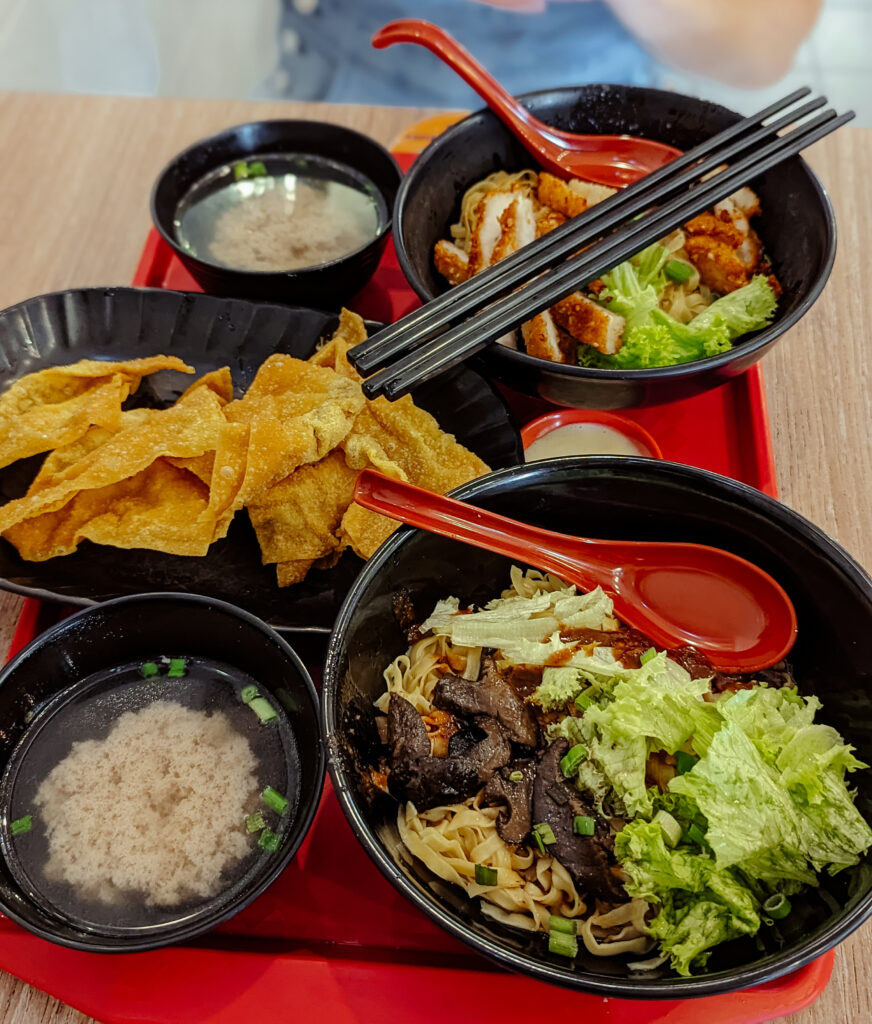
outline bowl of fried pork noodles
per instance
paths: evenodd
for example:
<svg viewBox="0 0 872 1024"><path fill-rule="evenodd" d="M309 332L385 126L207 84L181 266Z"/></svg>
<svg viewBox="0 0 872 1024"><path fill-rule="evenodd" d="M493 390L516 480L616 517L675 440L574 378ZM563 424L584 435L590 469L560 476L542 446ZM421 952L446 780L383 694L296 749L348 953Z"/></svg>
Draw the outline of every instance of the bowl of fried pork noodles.
<svg viewBox="0 0 872 1024"><path fill-rule="evenodd" d="M689 541L718 545L757 563L783 584L798 610L799 638L787 661L745 677L720 673L694 648L661 649L616 618L610 597L599 588L586 594L558 578L411 527L398 531L365 566L336 621L325 668L323 714L334 789L357 837L390 882L436 922L504 966L556 983L618 997L681 998L744 988L796 969L838 943L872 912L868 856L872 841L872 701L866 682L872 657L872 583L844 551L798 514L748 486L701 470L647 459L592 457L544 461L493 473L453 492L468 501L550 529L610 538Z"/></svg>
<svg viewBox="0 0 872 1024"><path fill-rule="evenodd" d="M825 191L806 163L798 156L766 172L615 267L509 331L475 357L487 374L517 390L569 407L617 409L674 400L718 386L751 366L812 306L829 276L835 252L835 219ZM562 180L541 169L495 114L486 109L470 115L437 137L415 161L403 181L396 201L394 239L400 265L412 288L424 302L460 284L610 197L615 190L577 178ZM698 98L634 86L588 85L528 93L520 99L539 120L570 132L632 134L660 140L687 151L740 119L739 114Z"/></svg>

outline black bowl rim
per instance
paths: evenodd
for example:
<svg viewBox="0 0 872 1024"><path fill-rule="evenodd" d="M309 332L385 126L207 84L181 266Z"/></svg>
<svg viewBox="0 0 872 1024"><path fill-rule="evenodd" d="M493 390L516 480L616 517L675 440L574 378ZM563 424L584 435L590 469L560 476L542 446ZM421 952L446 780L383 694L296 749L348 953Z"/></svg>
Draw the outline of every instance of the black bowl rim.
<svg viewBox="0 0 872 1024"><path fill-rule="evenodd" d="M834 209L829 195L820 180L803 158L793 157L801 164L817 195L824 213L827 243L820 271L810 283L806 295L792 312L761 331L743 347L677 365L639 369L612 370L555 363L501 345L491 344L484 349L483 356L516 364L516 371L541 372L545 369L559 376L581 380L628 381L653 380L679 380L705 370L715 370L731 362L739 355L746 357L765 348L795 325L809 310L819 297L829 279L835 259L837 243L837 227ZM433 147L450 143L454 135L459 134L470 121L484 114L497 117L485 106L456 122L434 139L416 159L404 176L396 198L394 240L398 261L407 281L424 304L436 297L423 284L416 274L406 248L403 230L403 217L408 193L422 174L427 151ZM648 87L593 83L585 86L569 86L531 91L519 95L517 99L522 102L551 95L562 97L578 94L581 89L619 89L625 92L692 100L740 119L742 115L719 104L682 94Z"/></svg>
<svg viewBox="0 0 872 1024"><path fill-rule="evenodd" d="M833 923L814 939L804 941L786 954L771 955L763 965L724 971L710 977L668 978L658 984L641 980L629 985L627 980L596 977L519 955L491 940L475 935L453 920L434 900L424 900L382 847L358 810L354 789L336 763L331 739L338 725L333 712L333 697L339 683L339 642L362 595L374 576L418 530L404 525L383 544L359 574L338 615L325 660L321 698L321 718L332 786L356 837L384 877L417 908L445 930L503 966L533 978L611 998L665 1000L699 997L741 990L773 980L804 967L845 939L872 915L872 890L838 921ZM713 472L673 462L631 457L588 456L545 460L495 471L453 490L450 495L471 502L498 489L505 482L579 470L614 469L616 464L630 473L645 472L739 499L751 509L768 514L819 548L824 548L834 564L857 586L872 594L872 578L843 548L796 511L751 486Z"/></svg>
<svg viewBox="0 0 872 1024"><path fill-rule="evenodd" d="M213 273L235 274L242 275L254 281L277 277L304 280L307 275L333 268L362 255L381 245L392 232L399 192L403 179L403 174L393 154L378 141L352 128L315 119L267 119L234 125L210 136L199 139L174 155L164 166L156 178L151 190L149 205L153 224L160 235L180 258ZM157 194L165 178L180 161L207 145L216 143L245 129L262 126L281 126L291 131L302 125L315 125L333 130L339 135L349 136L360 145L368 146L385 156L397 175L397 192L392 205L378 182L371 182L378 190L388 210L387 218L373 239L354 250L330 261L290 270L275 270L255 271L229 267L202 259L185 250L157 214ZM357 169L347 164L353 170Z"/></svg>
<svg viewBox="0 0 872 1024"><path fill-rule="evenodd" d="M316 784L308 811L296 820L299 830L296 838L275 860L255 885L239 894L236 899L189 923L156 928L143 938L116 937L110 940L86 941L59 935L50 928L33 924L25 919L0 896L0 911L29 932L56 944L86 952L103 953L143 952L187 942L233 917L265 892L292 860L309 831L319 805L326 775L326 750L321 728L317 740ZM38 635L0 669L0 686L5 685L9 677L34 650L61 640L71 626L103 609L137 603L151 604L159 602L199 605L216 609L239 619L263 634L264 639L276 645L298 673L310 702L316 721L320 719L318 694L308 671L300 658L283 637L261 619L232 603L198 594L173 592L150 592L123 596L103 602L94 602Z"/></svg>

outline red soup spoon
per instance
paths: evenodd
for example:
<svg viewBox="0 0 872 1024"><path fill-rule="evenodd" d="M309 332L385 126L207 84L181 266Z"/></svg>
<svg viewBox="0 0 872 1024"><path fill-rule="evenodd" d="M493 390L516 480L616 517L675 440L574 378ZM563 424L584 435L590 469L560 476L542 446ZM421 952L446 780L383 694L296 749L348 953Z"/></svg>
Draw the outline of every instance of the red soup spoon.
<svg viewBox="0 0 872 1024"><path fill-rule="evenodd" d="M575 134L553 128L538 120L500 85L452 36L429 22L417 19L402 19L386 24L374 34L371 45L381 49L397 43L413 43L426 47L451 68L470 85L545 169L563 178L572 176L616 188L625 186L674 159L681 151L669 145L652 140L626 135L602 134Z"/></svg>
<svg viewBox="0 0 872 1024"><path fill-rule="evenodd" d="M364 507L413 526L498 553L555 574L587 591L599 585L613 598L616 615L665 649L689 644L704 653L716 670L748 673L771 666L781 660L794 644L797 628L796 614L790 598L772 577L748 561L723 550L699 544L675 542L597 540L575 537L535 527L382 475L366 469L358 477L354 500Z"/></svg>

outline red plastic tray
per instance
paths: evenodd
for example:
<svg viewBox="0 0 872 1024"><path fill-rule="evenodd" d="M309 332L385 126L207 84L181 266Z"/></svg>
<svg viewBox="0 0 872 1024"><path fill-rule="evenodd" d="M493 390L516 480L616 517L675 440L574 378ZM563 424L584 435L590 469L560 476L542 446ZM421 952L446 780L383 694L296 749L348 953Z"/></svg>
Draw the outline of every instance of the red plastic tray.
<svg viewBox="0 0 872 1024"><path fill-rule="evenodd" d="M271 1024L314 1016L331 1024L364 1024L391 1019L410 1024L494 1019L498 1013L519 1021L539 1018L545 1005L549 1018L575 1016L608 1024L756 1024L800 1010L818 998L831 976L833 952L781 980L736 993L690 1001L632 1002L570 992L502 971L438 928L396 892L370 862L344 818L328 782L314 823L296 858L266 894L224 926L194 944L127 956L89 954L53 946L0 917L0 967L108 1024L241 1024L250 1020ZM776 483L761 372L758 367L705 395L664 406L626 412L656 436L666 458L724 473L775 496ZM352 303L356 310L373 319L390 322L417 305L389 247L371 285ZM133 284L196 291L197 286L155 231L149 234ZM65 612L28 599L9 652L11 656ZM507 391L506 396L519 425L553 407ZM413 146L398 155L402 163L411 163Z"/></svg>

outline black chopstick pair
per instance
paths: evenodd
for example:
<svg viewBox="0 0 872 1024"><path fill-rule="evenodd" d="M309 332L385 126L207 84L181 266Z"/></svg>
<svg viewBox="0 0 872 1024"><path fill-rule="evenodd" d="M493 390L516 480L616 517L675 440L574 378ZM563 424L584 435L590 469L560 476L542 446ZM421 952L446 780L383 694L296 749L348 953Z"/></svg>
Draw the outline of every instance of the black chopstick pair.
<svg viewBox="0 0 872 1024"><path fill-rule="evenodd" d="M823 97L813 100L771 124L761 123L810 93L804 88L733 125L649 175L397 322L354 349L351 358L364 374L396 356L401 356L389 367L368 378L363 387L368 396L400 397L418 384L463 359L624 260L736 190L740 186L838 128L854 116L852 112L838 116L831 109L782 136L774 134L825 104ZM699 179L748 149L746 156L706 181ZM579 254L579 249L596 238L600 240ZM505 303L495 301L510 294Z"/></svg>

